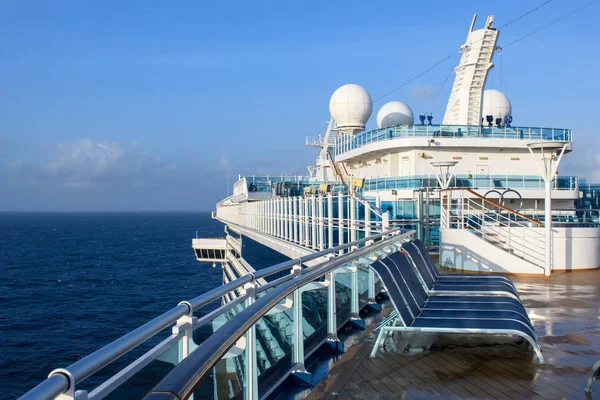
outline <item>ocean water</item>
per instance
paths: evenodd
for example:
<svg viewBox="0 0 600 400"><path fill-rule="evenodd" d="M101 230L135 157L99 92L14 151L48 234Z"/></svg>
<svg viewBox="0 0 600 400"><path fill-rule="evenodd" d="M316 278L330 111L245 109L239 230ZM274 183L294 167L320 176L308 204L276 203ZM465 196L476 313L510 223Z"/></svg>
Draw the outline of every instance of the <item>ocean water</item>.
<svg viewBox="0 0 600 400"><path fill-rule="evenodd" d="M0 213L0 398L12 399L21 395L47 377L51 370L66 366L173 307L180 301L194 297L221 284L221 269L195 260L191 242L197 231L201 237L223 236L223 224L211 219L209 213Z"/></svg>

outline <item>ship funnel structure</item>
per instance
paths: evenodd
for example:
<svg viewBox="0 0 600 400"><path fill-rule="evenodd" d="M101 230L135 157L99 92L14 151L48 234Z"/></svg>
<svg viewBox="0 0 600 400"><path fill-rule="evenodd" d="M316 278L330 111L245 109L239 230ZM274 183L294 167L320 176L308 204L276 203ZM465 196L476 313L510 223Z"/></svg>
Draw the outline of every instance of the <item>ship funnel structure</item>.
<svg viewBox="0 0 600 400"><path fill-rule="evenodd" d="M329 107L332 118L335 120L338 130L342 132L357 133L365 129L365 125L372 113L373 104L370 94L362 87L355 84L346 84L335 91L331 97Z"/></svg>
<svg viewBox="0 0 600 400"><path fill-rule="evenodd" d="M400 125L414 125L414 115L412 109L407 104L397 101L391 101L382 106L377 114L377 128L385 128Z"/></svg>
<svg viewBox="0 0 600 400"><path fill-rule="evenodd" d="M492 58L496 47L499 31L492 27L494 19L492 15L487 18L485 28L478 30L473 30L476 19L475 15L465 44L461 48L462 56L459 64L455 69L456 76L443 120L444 125L481 125L483 91L489 70L493 67Z"/></svg>

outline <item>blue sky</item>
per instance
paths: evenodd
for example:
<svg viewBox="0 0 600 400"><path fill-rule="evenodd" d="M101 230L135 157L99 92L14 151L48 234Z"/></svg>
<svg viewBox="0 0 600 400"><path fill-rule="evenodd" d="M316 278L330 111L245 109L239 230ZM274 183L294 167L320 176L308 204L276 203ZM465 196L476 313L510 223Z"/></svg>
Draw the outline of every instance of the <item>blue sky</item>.
<svg viewBox="0 0 600 400"><path fill-rule="evenodd" d="M452 81L440 92L429 88L445 79L458 59L458 48L464 41L473 13L478 13L480 27L488 14L494 14L499 27L542 2L538 1L433 1L429 3L389 1L282 1L161 2L5 1L0 16L0 210L210 210L227 192L227 170L233 182L238 173L306 173L306 165L313 161L313 152L304 147L304 139L324 129L331 92L347 82L365 86L375 100L450 54L454 56L424 76L375 104L374 112L389 99L408 102L417 114L430 108L440 123ZM488 87L505 91L513 105L514 124L573 128L576 150L565 162L560 174L579 174L600 182L600 152L596 144L599 82L600 40L595 29L600 8L599 2L505 49L489 79ZM501 31L499 45L505 45L589 1L556 0Z"/></svg>

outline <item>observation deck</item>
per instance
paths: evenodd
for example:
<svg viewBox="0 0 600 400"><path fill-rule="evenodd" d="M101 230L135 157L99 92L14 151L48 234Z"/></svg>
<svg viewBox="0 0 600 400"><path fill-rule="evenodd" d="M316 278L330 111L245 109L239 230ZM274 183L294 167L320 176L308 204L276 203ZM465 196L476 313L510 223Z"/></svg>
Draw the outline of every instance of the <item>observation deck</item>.
<svg viewBox="0 0 600 400"><path fill-rule="evenodd" d="M544 141L548 140L572 142L572 134L570 129L533 127L511 127L455 125L403 125L387 128L383 128L352 135L346 135L336 138L335 149L335 155L337 156L373 143L396 139L421 137L461 139L511 139L533 141Z"/></svg>

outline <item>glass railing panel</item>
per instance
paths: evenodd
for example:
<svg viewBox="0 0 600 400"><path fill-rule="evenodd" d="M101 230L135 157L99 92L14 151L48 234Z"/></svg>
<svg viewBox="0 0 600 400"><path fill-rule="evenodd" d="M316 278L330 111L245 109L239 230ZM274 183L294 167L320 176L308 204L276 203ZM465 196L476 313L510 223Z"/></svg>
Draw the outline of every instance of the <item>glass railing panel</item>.
<svg viewBox="0 0 600 400"><path fill-rule="evenodd" d="M368 268L362 266L358 268L358 286L360 306L365 305L368 300L368 290L369 286L368 277Z"/></svg>
<svg viewBox="0 0 600 400"><path fill-rule="evenodd" d="M347 151L367 145L371 143L399 138L420 136L427 137L439 137L460 138L467 137L474 138L478 137L483 138L504 138L534 140L571 140L571 135L570 131L566 129L550 128L528 127L505 127L491 126L486 125L482 126L446 125L436 125L430 126L424 125L400 126L389 128L385 128L361 133L355 136L347 135L335 142L335 154L341 154Z"/></svg>
<svg viewBox="0 0 600 400"><path fill-rule="evenodd" d="M337 325L340 326L347 320L350 318L351 294L351 278L350 274L336 274L335 277L336 305L337 315Z"/></svg>
<svg viewBox="0 0 600 400"><path fill-rule="evenodd" d="M317 347L328 335L327 316L327 304L328 288L324 288L303 293L302 298L303 306L304 328L304 349L305 355Z"/></svg>
<svg viewBox="0 0 600 400"><path fill-rule="evenodd" d="M451 187L469 187L481 189L489 189L496 188L505 189L509 188L520 189L544 189L544 183L541 177L536 176L518 175L472 175L459 175L453 178L451 183ZM436 178L426 176L424 177L394 177L366 179L364 185L364 190L416 189L425 187L434 188L439 188L439 183ZM573 190L577 188L577 178L573 177L558 177L558 184L554 184L555 188L559 190Z"/></svg>
<svg viewBox="0 0 600 400"><path fill-rule="evenodd" d="M274 386L292 366L292 349L294 337L293 308L277 310L259 319L256 324L256 347L257 365L259 397Z"/></svg>

